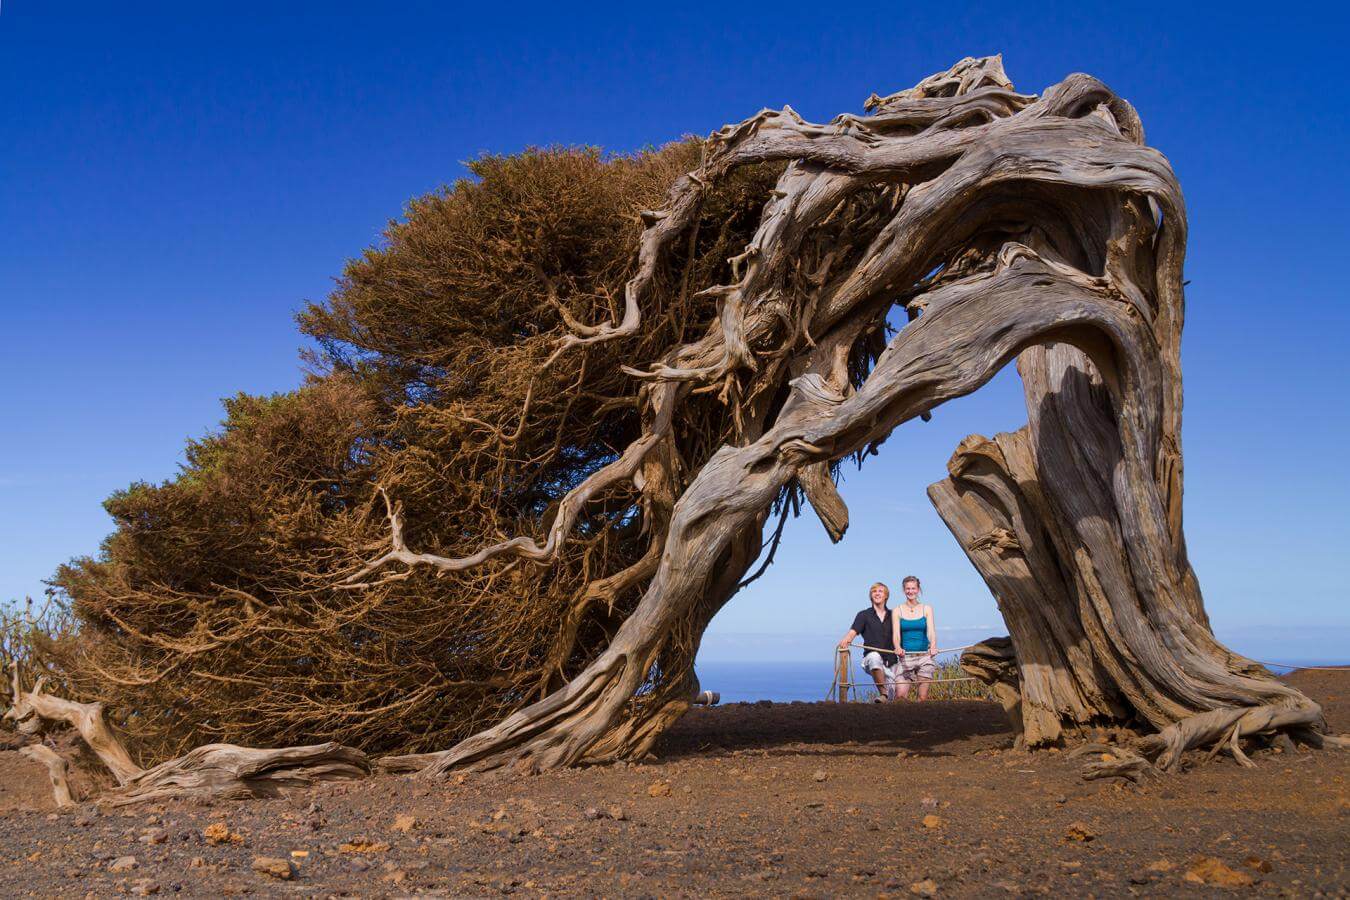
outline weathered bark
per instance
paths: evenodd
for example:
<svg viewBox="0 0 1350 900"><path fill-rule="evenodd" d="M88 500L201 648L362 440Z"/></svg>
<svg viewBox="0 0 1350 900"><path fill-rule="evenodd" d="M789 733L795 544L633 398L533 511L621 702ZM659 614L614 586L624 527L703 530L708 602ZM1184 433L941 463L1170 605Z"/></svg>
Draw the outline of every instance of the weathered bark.
<svg viewBox="0 0 1350 900"><path fill-rule="evenodd" d="M1021 740L1033 746L1059 741L1065 726L1074 727L1129 715L1115 690L1103 690L1105 682L1082 627L1073 591L1054 557L1042 522L1024 494L1036 489L1026 430L998 436L992 441L974 437L966 438L949 464L953 476L930 487L929 495L940 514L990 587L1012 635L1007 659L1015 675L1016 700L1015 725ZM994 678L985 655L973 648L962 659L967 671L1006 691L1009 685L1005 674ZM1000 695L1006 709L1012 702Z"/></svg>
<svg viewBox="0 0 1350 900"><path fill-rule="evenodd" d="M356 779L368 775L372 767L359 750L334 743L265 750L218 744L201 746L178 758L160 764L137 775L101 800L112 805L117 805L184 797L231 799L276 796L284 789L307 786L319 781Z"/></svg>
<svg viewBox="0 0 1350 900"><path fill-rule="evenodd" d="M1134 109L1092 78L1075 74L1037 98L1014 93L998 59L967 60L905 92L869 100L870 117L841 116L826 126L807 123L789 108L767 111L711 136L702 168L673 187L669 210L653 212L621 328L580 326L561 349L640 327L640 297L655 250L676 240L696 189L741 165L789 160L747 250L731 261L735 282L715 289L722 313L704 335L633 375L647 381L648 432L562 502L571 516L599 489L633 477L678 421L678 408L692 392L716 391L740 422L740 443L724 446L687 482L673 465L664 472L661 520L652 537L660 556L638 606L601 657L553 694L445 752L387 759L384 766L439 774L457 766L488 767L514 761L537 768L639 753L687 704L692 650L712 613L729 598L757 550L767 510L800 488L835 541L848 524L828 468L846 455L871 452L895 427L979 386L1015 357L1025 384L1030 424L1016 434L964 441L931 498L997 597L1013 636L1007 649L991 643L967 655L966 666L995 685L1027 745L1050 743L1091 724L1124 723L1157 731L1147 749L1167 769L1188 746L1258 732L1316 726L1318 706L1213 640L1181 535L1180 358L1186 220L1180 189L1164 157L1147 147ZM355 580L392 561L456 571L492 554L545 562L573 525L559 514L544 546L518 537L461 560L409 552L394 521L394 549L355 575ZM860 375L891 306L904 304L912 320ZM633 693L648 682L667 692L633 706Z"/></svg>
<svg viewBox="0 0 1350 900"><path fill-rule="evenodd" d="M1185 551L1182 523L1180 332L1186 219L1180 188L1165 158L1143 144L1143 129L1131 106L1088 75L1073 75L1038 96L1017 94L997 58L968 59L904 92L868 100L869 116L843 115L824 125L806 122L790 108L767 110L709 136L701 166L673 183L666 208L640 213L644 226L618 322L587 326L567 311L546 274L541 279L568 329L553 355L638 334L678 247L694 248L704 190L741 166L787 161L747 248L729 261L732 282L703 290L719 308L701 335L631 369L643 431L555 500L536 537L516 535L457 558L413 550L405 541L399 504L385 495L391 547L333 587L348 592L403 579L417 566L454 578L492 559L549 566L589 512L618 501L648 552L626 554L622 570L597 573L575 598L537 680L542 698L445 751L384 758L381 767L436 776L455 768L542 768L639 756L687 708L697 685L692 666L704 630L764 548L763 527L776 503L785 514L807 499L834 541L842 538L849 516L831 474L845 456L870 454L898 426L980 386L1015 358L1024 382L1030 422L1015 434L965 440L930 497L999 600L1012 636L971 650L963 664L992 683L1027 745L1054 743L1091 725L1124 724L1154 732L1118 760L1122 775L1172 767L1186 748L1223 742L1240 761L1242 736L1287 731L1309 741L1322 741L1318 706L1214 641ZM212 746L123 780L127 797L266 789L289 780L359 774L365 761L344 747L326 746L267 752ZM640 601L588 666L569 672L579 626L591 605L641 591ZM720 449L710 455L695 420L692 403L706 396L727 408ZM886 344L888 315L898 304L911 320ZM527 427L528 395L516 429ZM681 455L698 445L699 465Z"/></svg>
<svg viewBox="0 0 1350 900"><path fill-rule="evenodd" d="M372 768L362 751L334 743L265 750L222 744L205 745L147 770L135 765L122 742L106 723L101 704L80 704L44 693L41 678L32 690L23 690L17 665L12 670L12 702L4 717L29 734L53 725L66 725L76 729L88 746L115 777L119 787L98 799L102 803L119 805L178 797L215 798L263 797L276 795L281 789L308 785L317 781L359 778L369 774ZM33 744L21 751L48 767L58 806L70 804L66 762L49 748Z"/></svg>
<svg viewBox="0 0 1350 900"><path fill-rule="evenodd" d="M58 808L67 808L75 805L69 785L68 777L69 769L67 761L53 750L40 743L20 748L20 754L46 767L52 784L55 802Z"/></svg>
<svg viewBox="0 0 1350 900"><path fill-rule="evenodd" d="M1243 737L1320 723L1320 708L1258 665L1223 648L1213 637L1181 539L1179 515L1166 499L1176 487L1162 404L1135 406L1109 388L1119 378L1110 355L1094 362L1077 349L1059 342L1026 350L1019 362L1032 423L1025 429L990 440L973 436L964 440L949 464L950 478L929 488L932 501L1000 602L1018 660L1021 728L1029 745L1057 742L1064 728L1121 720L1152 732L1139 747L1163 769L1175 767L1185 749L1226 745L1237 761L1247 762L1238 743ZM1116 763L1095 764L1086 775L1137 777L1140 761L1130 754ZM1164 428L1139 428L1151 417ZM1174 374L1161 364L1164 379Z"/></svg>
<svg viewBox="0 0 1350 900"><path fill-rule="evenodd" d="M11 669L12 704L3 717L8 721L14 721L21 730L33 732L46 723L65 724L75 729L90 749L108 769L121 786L142 771L132 760L124 745L111 730L105 721L101 704L81 704L43 693L44 681L40 677L30 692L22 689L20 669L16 665Z"/></svg>

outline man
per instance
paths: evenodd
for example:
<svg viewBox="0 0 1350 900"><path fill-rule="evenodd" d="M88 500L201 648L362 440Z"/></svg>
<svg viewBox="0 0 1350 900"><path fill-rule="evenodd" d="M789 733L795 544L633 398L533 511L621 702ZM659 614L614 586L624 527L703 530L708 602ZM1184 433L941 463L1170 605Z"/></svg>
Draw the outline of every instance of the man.
<svg viewBox="0 0 1350 900"><path fill-rule="evenodd" d="M869 591L871 606L857 613L850 629L838 644L840 648L847 648L857 636L862 636L864 647L862 666L872 677L877 686L878 692L877 702L894 698L894 668L898 661L894 648L892 612L886 605L889 598L889 587L879 582L872 585Z"/></svg>

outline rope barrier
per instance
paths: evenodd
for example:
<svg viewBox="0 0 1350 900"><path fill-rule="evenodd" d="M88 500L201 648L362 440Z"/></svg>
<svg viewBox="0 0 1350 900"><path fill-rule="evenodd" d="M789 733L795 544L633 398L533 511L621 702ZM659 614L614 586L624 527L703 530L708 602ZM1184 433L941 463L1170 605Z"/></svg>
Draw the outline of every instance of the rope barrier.
<svg viewBox="0 0 1350 900"><path fill-rule="evenodd" d="M839 647L838 652L847 652L852 647L857 646L864 650L875 651L884 653L897 654L896 650L889 648L882 648L865 645L855 645L851 644L846 647ZM929 655L935 655L968 649L977 645L972 644L957 647L926 651ZM918 654L921 651L913 651Z"/></svg>
<svg viewBox="0 0 1350 900"><path fill-rule="evenodd" d="M825 696L827 700L839 692L842 701L842 693L858 688L877 689L879 686L873 683L838 680L841 676L846 677L847 668L840 669L837 657L835 675ZM1252 660L1264 666L1294 670L1331 671L1350 672L1350 665L1340 666L1311 666ZM863 650L899 655L895 649L869 646L865 644L859 645L850 644L837 648L837 654L850 654L853 647L857 646ZM961 678L933 679L917 682L917 684L940 684L983 680L973 677L959 677ZM926 655L933 656L965 650L977 645L964 645L964 646L925 651Z"/></svg>
<svg viewBox="0 0 1350 900"><path fill-rule="evenodd" d="M825 696L826 701L838 693L841 703L846 692L859 688L880 690L881 686L874 683L847 681L851 658L851 649L856 645L863 650L899 655L895 649L875 647L866 644L858 645L850 644L846 646L837 647L835 673ZM918 685L931 685L982 680L974 677L949 678L920 680L912 683ZM930 657L965 650L976 645L965 645L957 647L938 649L920 652L912 651L915 655L925 655ZM850 659L841 666L840 655L846 656ZM888 680L888 685L894 685L899 683Z"/></svg>
<svg viewBox="0 0 1350 900"><path fill-rule="evenodd" d="M1311 666L1253 660L1261 665L1296 670L1335 671L1350 672L1350 665L1334 666Z"/></svg>

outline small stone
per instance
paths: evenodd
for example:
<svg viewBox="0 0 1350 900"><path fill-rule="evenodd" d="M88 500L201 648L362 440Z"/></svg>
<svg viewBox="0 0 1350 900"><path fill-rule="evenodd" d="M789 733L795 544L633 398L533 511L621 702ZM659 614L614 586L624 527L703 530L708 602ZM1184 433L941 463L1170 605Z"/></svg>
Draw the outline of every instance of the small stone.
<svg viewBox="0 0 1350 900"><path fill-rule="evenodd" d="M133 883L131 890L132 894L138 896L147 896L155 894L160 891L160 886L151 879L140 879Z"/></svg>
<svg viewBox="0 0 1350 900"><path fill-rule="evenodd" d="M138 862L135 856L128 855L115 858L109 866L109 871L114 872L124 872L132 870L138 867Z"/></svg>
<svg viewBox="0 0 1350 900"><path fill-rule="evenodd" d="M1255 880L1251 875L1232 869L1216 857L1200 857L1193 861L1184 876L1186 882L1214 885L1224 887L1238 887L1252 885Z"/></svg>
<svg viewBox="0 0 1350 900"><path fill-rule="evenodd" d="M251 866L252 870L258 874L289 881L294 875L294 870L291 862L287 859L260 856L253 859Z"/></svg>
<svg viewBox="0 0 1350 900"><path fill-rule="evenodd" d="M1243 864L1247 867L1263 873L1267 874L1273 871L1273 865L1269 861L1254 855L1249 855L1243 860Z"/></svg>
<svg viewBox="0 0 1350 900"><path fill-rule="evenodd" d="M602 811L595 807L587 807L583 812L583 818L590 820L598 820L604 818L605 815Z"/></svg>
<svg viewBox="0 0 1350 900"><path fill-rule="evenodd" d="M365 872L371 868L371 863L363 857L355 857L349 861L349 866L353 871L360 872Z"/></svg>
<svg viewBox="0 0 1350 900"><path fill-rule="evenodd" d="M813 773L812 777L815 782L824 782L828 780L829 774L824 770L817 770Z"/></svg>
<svg viewBox="0 0 1350 900"><path fill-rule="evenodd" d="M155 845L165 843L168 839L168 834L163 828L151 828L143 832L138 838L139 842L151 845Z"/></svg>
<svg viewBox="0 0 1350 900"><path fill-rule="evenodd" d="M382 841L372 841L367 837L363 835L354 838L350 841L339 845L339 851L343 853L363 854L368 853L384 852L390 850L390 844Z"/></svg>
<svg viewBox="0 0 1350 900"><path fill-rule="evenodd" d="M672 791L671 784L667 781L657 781L648 787L648 795L654 798L671 796Z"/></svg>
<svg viewBox="0 0 1350 900"><path fill-rule="evenodd" d="M198 856L191 859L189 863L189 868L200 868L205 867L206 863L203 857Z"/></svg>
<svg viewBox="0 0 1350 900"><path fill-rule="evenodd" d="M1094 840L1098 835L1093 828L1084 822L1078 821L1069 825L1065 832L1065 841L1080 842L1086 843Z"/></svg>
<svg viewBox="0 0 1350 900"><path fill-rule="evenodd" d="M924 808L936 808L939 806L939 802L935 798L929 797L923 797L920 802Z"/></svg>
<svg viewBox="0 0 1350 900"><path fill-rule="evenodd" d="M224 822L214 822L206 827L202 833L204 838L213 845L225 843L242 843L244 839L241 835L232 832Z"/></svg>
<svg viewBox="0 0 1350 900"><path fill-rule="evenodd" d="M46 816L46 821L53 822L59 820L60 815L56 813L51 813Z"/></svg>
<svg viewBox="0 0 1350 900"><path fill-rule="evenodd" d="M926 879L909 884L909 891L913 894L920 897L934 897L937 892L937 884L931 879Z"/></svg>
<svg viewBox="0 0 1350 900"><path fill-rule="evenodd" d="M1168 860L1164 859L1160 859L1150 864L1146 867L1147 871L1163 873L1170 871L1175 868L1175 864Z"/></svg>
<svg viewBox="0 0 1350 900"><path fill-rule="evenodd" d="M413 815L401 814L396 816L391 829L405 834L413 830L418 825L418 820Z"/></svg>
<svg viewBox="0 0 1350 900"><path fill-rule="evenodd" d="M939 816L932 814L928 814L923 817L922 822L923 827L930 829L936 829L942 827L943 821Z"/></svg>
<svg viewBox="0 0 1350 900"><path fill-rule="evenodd" d="M627 816L625 810L620 806L616 805L608 808L609 817L617 821L627 821Z"/></svg>

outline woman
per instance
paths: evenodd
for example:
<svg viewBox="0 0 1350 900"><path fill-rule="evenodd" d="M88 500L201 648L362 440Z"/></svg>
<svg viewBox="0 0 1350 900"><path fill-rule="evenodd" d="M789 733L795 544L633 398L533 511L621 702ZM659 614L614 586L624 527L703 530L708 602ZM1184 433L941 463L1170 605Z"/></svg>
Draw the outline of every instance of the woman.
<svg viewBox="0 0 1350 900"><path fill-rule="evenodd" d="M904 578L902 584L905 601L893 609L893 640L899 660L895 669L898 694L901 699L908 698L911 684L918 683L918 701L926 701L930 684L936 674L932 653L936 648L936 633L932 607L919 602L921 591L920 579L911 575Z"/></svg>

